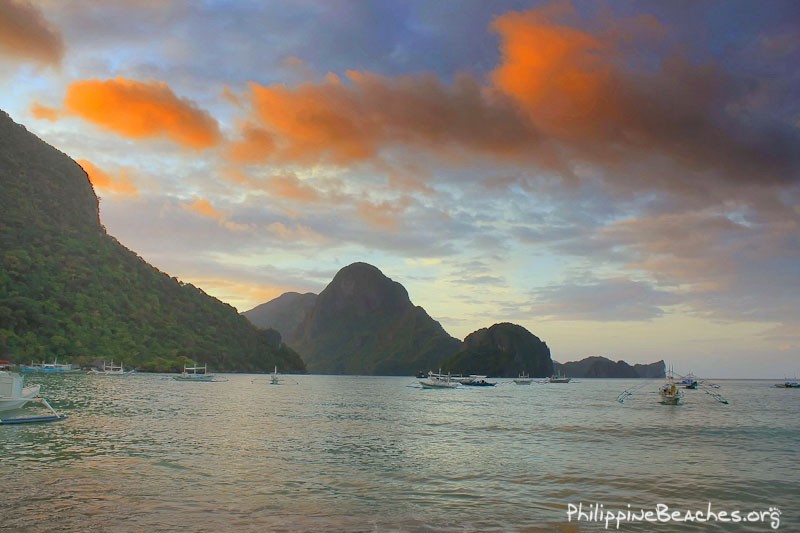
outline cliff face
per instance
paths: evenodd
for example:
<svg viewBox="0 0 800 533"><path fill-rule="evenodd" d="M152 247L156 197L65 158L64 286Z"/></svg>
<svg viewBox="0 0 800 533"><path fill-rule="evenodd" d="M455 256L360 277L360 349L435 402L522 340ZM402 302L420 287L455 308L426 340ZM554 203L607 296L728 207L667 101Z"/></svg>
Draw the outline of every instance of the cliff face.
<svg viewBox="0 0 800 533"><path fill-rule="evenodd" d="M524 372L533 377L548 377L554 372L549 348L544 342L521 326L509 323L501 323L474 332L465 338L462 351L447 359L442 366L444 370L455 373L470 374L484 374L496 377L515 377Z"/></svg>
<svg viewBox="0 0 800 533"><path fill-rule="evenodd" d="M458 350L460 342L447 334L442 327L421 308L412 304L404 287L388 278L376 267L363 263L355 263L340 270L331 282L318 296L302 323L287 339L287 343L302 355L311 372L326 373L402 375L416 372L419 368L431 368L444 358Z"/></svg>
<svg viewBox="0 0 800 533"><path fill-rule="evenodd" d="M289 338L305 318L306 314L313 308L317 295L312 293L301 294L296 292L288 292L268 302L259 305L250 310L241 313L255 325L260 328L271 328L277 330L285 338Z"/></svg>
<svg viewBox="0 0 800 533"><path fill-rule="evenodd" d="M283 370L304 371L304 364L297 354L281 344L278 334L258 330L232 307L156 269L108 235L100 223L97 198L85 172L75 161L42 141L0 111L0 283L0 355L21 362L41 359L78 362L102 358L149 370L179 370L186 359L207 363L217 370L272 370L276 364Z"/></svg>
<svg viewBox="0 0 800 533"><path fill-rule="evenodd" d="M615 362L604 357L592 356L576 362L556 363L556 371L570 377L582 378L665 378L665 364L663 360L649 364L637 364L632 366L622 360Z"/></svg>
<svg viewBox="0 0 800 533"><path fill-rule="evenodd" d="M47 233L51 232L64 233L73 231L103 233L99 218L98 200L85 172L79 165L65 154L45 143L22 126L15 123L8 114L0 109L0 182L2 186L0 197L0 228L4 233L14 231Z"/></svg>

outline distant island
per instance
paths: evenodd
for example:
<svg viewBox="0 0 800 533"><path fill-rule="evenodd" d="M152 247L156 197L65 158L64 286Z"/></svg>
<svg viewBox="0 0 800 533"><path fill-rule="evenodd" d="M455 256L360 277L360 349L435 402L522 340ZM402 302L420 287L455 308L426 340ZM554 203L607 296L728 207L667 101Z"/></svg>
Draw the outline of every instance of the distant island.
<svg viewBox="0 0 800 533"><path fill-rule="evenodd" d="M404 287L384 275L377 267L364 263L355 263L341 269L321 294L290 292L242 313L259 328L275 328L291 347L299 353L312 373L405 375L436 370L458 374L478 374L499 377L515 377L522 373L541 378L560 373L572 377L664 377L664 361L644 365L630 365L623 361L615 362L602 357L591 357L579 362L562 364L552 361L550 350L545 342L522 326L510 323L500 323L472 332L462 342L452 337L420 307L412 304Z"/></svg>
<svg viewBox="0 0 800 533"><path fill-rule="evenodd" d="M631 365L621 360L615 362L607 358L599 356L591 356L576 362L554 363L555 372L570 377L579 378L665 378L666 366L663 360L648 364L639 364Z"/></svg>

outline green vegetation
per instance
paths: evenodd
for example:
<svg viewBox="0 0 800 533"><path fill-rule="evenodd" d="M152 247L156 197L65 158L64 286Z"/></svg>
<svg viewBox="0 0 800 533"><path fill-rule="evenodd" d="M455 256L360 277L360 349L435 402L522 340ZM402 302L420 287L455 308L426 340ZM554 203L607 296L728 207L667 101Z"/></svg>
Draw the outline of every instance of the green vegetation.
<svg viewBox="0 0 800 533"><path fill-rule="evenodd" d="M509 323L501 323L474 332L465 338L463 350L444 360L441 365L442 371L460 374L481 374L496 377L515 377L524 372L533 377L547 377L553 373L553 364L549 349L545 343L521 326Z"/></svg>
<svg viewBox="0 0 800 533"><path fill-rule="evenodd" d="M335 374L400 375L413 374L422 369L436 368L442 359L458 351L461 343L447 334L444 329L421 308L412 304L404 287L385 276L376 267L363 263L355 263L340 270L331 282L317 297L313 306L296 332L287 342L301 354L313 372Z"/></svg>
<svg viewBox="0 0 800 533"><path fill-rule="evenodd" d="M22 363L54 360L84 364L99 360L113 360L146 371L177 371L190 361L207 364L216 371L271 371L276 364L283 372L305 372L305 365L297 354L281 342L280 334L273 330L259 330L233 308L205 294L201 290L158 271L107 234L99 223L97 199L85 174L75 162L33 136L0 112L0 267L0 357Z"/></svg>

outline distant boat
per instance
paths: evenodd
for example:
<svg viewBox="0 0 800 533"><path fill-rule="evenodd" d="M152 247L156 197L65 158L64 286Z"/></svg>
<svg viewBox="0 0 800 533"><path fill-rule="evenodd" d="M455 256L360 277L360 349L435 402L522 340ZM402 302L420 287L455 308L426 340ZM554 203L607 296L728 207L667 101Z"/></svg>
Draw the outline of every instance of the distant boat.
<svg viewBox="0 0 800 533"><path fill-rule="evenodd" d="M8 371L9 365L2 365L0 369L0 412L12 411L23 408L29 403L37 403L47 408L53 414L44 416L5 418L0 418L0 424L15 424L33 422L40 422L60 420L67 417L58 413L45 399L38 396L40 385L36 385L25 387L23 378L19 373Z"/></svg>
<svg viewBox="0 0 800 533"><path fill-rule="evenodd" d="M94 375L111 376L126 376L131 374L135 372L135 370L125 371L122 365L115 365L113 361L111 363L107 363L103 360L103 365L101 370L94 368L90 369L90 373Z"/></svg>
<svg viewBox="0 0 800 533"><path fill-rule="evenodd" d="M473 379L466 382L461 383L466 386L479 387L492 387L497 384L494 382L489 382L482 378L480 379Z"/></svg>
<svg viewBox="0 0 800 533"><path fill-rule="evenodd" d="M530 385L533 381L527 373L523 372L523 373L519 374L518 378L513 378L513 382L518 385Z"/></svg>
<svg viewBox="0 0 800 533"><path fill-rule="evenodd" d="M279 377L277 370L277 366L275 366L273 374L271 375L271 379L270 384L275 385L276 385L280 384Z"/></svg>
<svg viewBox="0 0 800 533"><path fill-rule="evenodd" d="M179 375L173 377L173 379L179 381L202 382L211 382L215 381L215 375L207 373L207 364L201 367L196 365L190 367L184 366L183 372Z"/></svg>
<svg viewBox="0 0 800 533"><path fill-rule="evenodd" d="M775 384L774 387L779 388L800 388L800 382L796 381L793 381L787 380L783 383Z"/></svg>
<svg viewBox="0 0 800 533"><path fill-rule="evenodd" d="M52 363L35 363L33 362L29 365L20 365L21 372L26 373L36 373L59 374L78 372L80 369L70 364L58 364L57 359Z"/></svg>
<svg viewBox="0 0 800 533"><path fill-rule="evenodd" d="M457 381L454 381L449 374L446 375L442 374L440 369L439 373L434 373L430 371L427 379L419 379L420 386L425 389L451 389L459 387L462 384Z"/></svg>
<svg viewBox="0 0 800 533"><path fill-rule="evenodd" d="M551 376L544 381L547 383L568 383L573 379L560 374L556 374L552 376Z"/></svg>
<svg viewBox="0 0 800 533"><path fill-rule="evenodd" d="M698 388L699 383L695 376L691 373L683 376L681 380L676 384L680 387L693 390Z"/></svg>

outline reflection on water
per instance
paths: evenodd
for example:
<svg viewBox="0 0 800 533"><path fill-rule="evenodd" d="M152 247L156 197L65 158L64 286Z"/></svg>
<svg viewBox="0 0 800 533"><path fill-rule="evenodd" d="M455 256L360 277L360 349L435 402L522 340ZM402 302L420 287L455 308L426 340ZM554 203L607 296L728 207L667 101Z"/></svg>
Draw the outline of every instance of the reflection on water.
<svg viewBox="0 0 800 533"><path fill-rule="evenodd" d="M232 375L223 383L183 383L162 375L98 376L78 375L34 377L54 406L71 418L52 424L0 427L0 494L0 530L133 531L384 531L595 531L599 524L566 522L567 504L600 502L608 509L653 507L661 502L677 509L701 509L711 501L716 509L781 509L782 528L800 527L796 505L800 487L797 447L799 393L772 388L766 382L726 382L724 390L732 405L718 405L700 391L688 391L685 406L661 406L646 392L620 406L614 399L630 382L607 380L521 387L506 382L490 389L420 390L411 378L291 376L279 387L254 380L254 376ZM663 524L659 531L747 530L732 524ZM750 524L753 531L769 530L768 523ZM647 531L649 527L628 525L627 531Z"/></svg>

